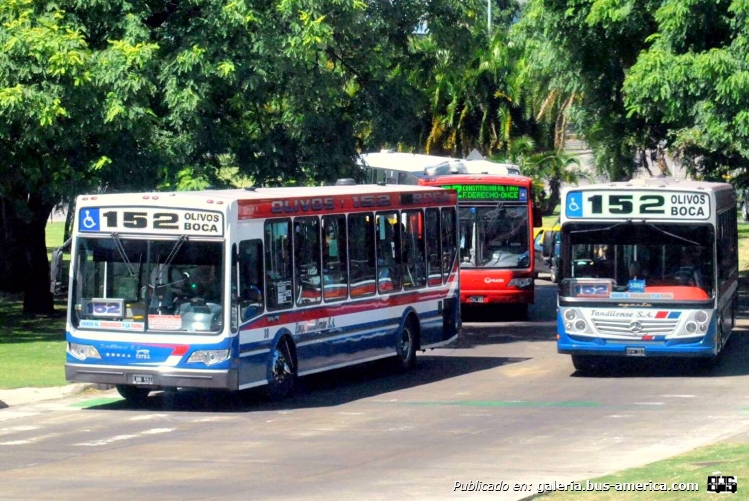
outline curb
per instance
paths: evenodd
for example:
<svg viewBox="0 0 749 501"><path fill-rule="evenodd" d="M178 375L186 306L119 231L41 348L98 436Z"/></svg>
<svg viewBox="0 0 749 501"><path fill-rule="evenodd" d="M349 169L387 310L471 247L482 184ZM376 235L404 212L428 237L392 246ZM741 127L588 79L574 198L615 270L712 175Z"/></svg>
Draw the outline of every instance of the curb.
<svg viewBox="0 0 749 501"><path fill-rule="evenodd" d="M110 385L91 383L74 383L58 387L31 387L12 389L0 389L0 409L3 409L19 405L36 403L46 401L55 400L82 393L87 390L96 390L105 391L114 387Z"/></svg>

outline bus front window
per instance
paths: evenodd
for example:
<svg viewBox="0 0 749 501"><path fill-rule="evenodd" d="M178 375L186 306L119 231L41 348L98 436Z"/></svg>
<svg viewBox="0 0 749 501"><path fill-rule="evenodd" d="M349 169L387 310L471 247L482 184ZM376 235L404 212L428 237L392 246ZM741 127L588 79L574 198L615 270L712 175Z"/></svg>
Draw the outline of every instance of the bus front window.
<svg viewBox="0 0 749 501"><path fill-rule="evenodd" d="M526 268L530 265L529 250L530 243L528 211L527 206L508 206L500 204L490 207L462 207L460 211L461 267L503 268Z"/></svg>
<svg viewBox="0 0 749 501"><path fill-rule="evenodd" d="M74 302L73 322L77 327L103 329L144 331L219 332L223 325L223 244L215 242L192 242L188 240L140 240L116 238L79 238L74 273Z"/></svg>
<svg viewBox="0 0 749 501"><path fill-rule="evenodd" d="M714 296L714 260L712 242L712 231L709 226L661 224L621 224L612 226L603 224L580 224L567 227L570 244L570 261L564 276L572 278L611 278L619 291L658 293L665 299L703 300Z"/></svg>

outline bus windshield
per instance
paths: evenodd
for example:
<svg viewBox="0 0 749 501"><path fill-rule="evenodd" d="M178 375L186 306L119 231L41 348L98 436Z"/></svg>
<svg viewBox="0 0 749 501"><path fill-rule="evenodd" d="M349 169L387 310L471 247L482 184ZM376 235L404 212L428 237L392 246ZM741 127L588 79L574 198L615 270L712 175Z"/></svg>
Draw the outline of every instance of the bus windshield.
<svg viewBox="0 0 749 501"><path fill-rule="evenodd" d="M636 223L600 224L569 224L564 230L569 236L570 264L564 276L572 278L599 278L612 280L616 291L660 294L663 299L691 300L704 300L714 297L714 280L713 231L710 225L699 225Z"/></svg>
<svg viewBox="0 0 749 501"><path fill-rule="evenodd" d="M501 203L488 206L460 206L460 239L461 267L506 268L526 268L530 266L529 251L529 213L527 205L519 206L510 206Z"/></svg>
<svg viewBox="0 0 749 501"><path fill-rule="evenodd" d="M223 244L219 242L194 242L187 239L165 240L123 239L116 235L112 238L79 238L74 273L74 305L73 322L76 327L119 330L150 331L171 331L201 333L221 331L223 322Z"/></svg>

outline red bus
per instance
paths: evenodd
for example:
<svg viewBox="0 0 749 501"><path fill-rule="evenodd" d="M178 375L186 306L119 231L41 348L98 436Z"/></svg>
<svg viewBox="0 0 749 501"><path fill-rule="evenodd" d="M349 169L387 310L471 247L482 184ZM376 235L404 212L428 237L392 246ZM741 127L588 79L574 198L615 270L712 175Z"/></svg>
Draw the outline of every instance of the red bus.
<svg viewBox="0 0 749 501"><path fill-rule="evenodd" d="M485 304L506 303L517 305L519 314L525 316L529 304L534 303L534 261L533 228L541 225L540 212L533 207L532 179L522 176L472 175L457 174L419 179L420 185L454 189L458 194L459 224L460 293L461 304Z"/></svg>

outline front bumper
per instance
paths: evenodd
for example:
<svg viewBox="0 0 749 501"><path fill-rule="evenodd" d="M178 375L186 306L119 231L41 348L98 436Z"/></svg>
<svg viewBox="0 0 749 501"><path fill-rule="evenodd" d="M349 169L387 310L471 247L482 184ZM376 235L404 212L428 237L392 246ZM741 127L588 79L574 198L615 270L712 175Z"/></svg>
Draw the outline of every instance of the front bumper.
<svg viewBox="0 0 749 501"><path fill-rule="evenodd" d="M128 366L78 364L66 363L65 367L66 379L73 382L84 382L117 385L133 385L133 376L152 376L153 384L136 386L146 387L154 389L179 387L190 388L210 388L234 390L238 389L237 369L219 370L185 370L173 369L169 370Z"/></svg>

